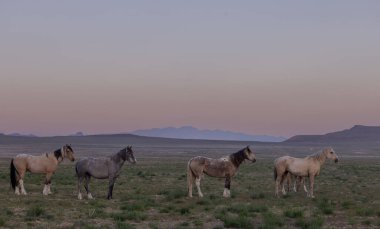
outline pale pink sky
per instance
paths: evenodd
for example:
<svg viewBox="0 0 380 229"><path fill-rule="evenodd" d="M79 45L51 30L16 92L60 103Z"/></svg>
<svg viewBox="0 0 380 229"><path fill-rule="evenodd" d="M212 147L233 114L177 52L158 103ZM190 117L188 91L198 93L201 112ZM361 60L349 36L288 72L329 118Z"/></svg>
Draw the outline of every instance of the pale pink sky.
<svg viewBox="0 0 380 229"><path fill-rule="evenodd" d="M89 133L114 133L146 128L190 125L203 129L222 129L255 134L266 134L288 136L301 133L321 133L348 128L355 124L380 125L380 15L380 3L376 1L343 1L308 3L304 2L272 4L265 1L261 3L218 1L212 3L167 1L161 3L138 1L132 3L118 2L93 2L81 5L75 1L53 2L49 1L33 2L0 2L0 133L20 132L41 135L69 134L78 131Z"/></svg>

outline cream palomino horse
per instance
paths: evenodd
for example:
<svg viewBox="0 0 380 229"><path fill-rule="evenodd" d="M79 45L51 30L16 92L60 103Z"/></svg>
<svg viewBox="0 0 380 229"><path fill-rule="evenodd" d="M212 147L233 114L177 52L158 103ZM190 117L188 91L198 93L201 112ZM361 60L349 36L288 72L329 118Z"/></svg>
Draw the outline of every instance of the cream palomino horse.
<svg viewBox="0 0 380 229"><path fill-rule="evenodd" d="M305 184L305 177L299 176L295 176L290 173L288 173L286 178L287 182L287 191L290 192L292 184L292 179L294 179L293 187L293 191L296 192L297 192L301 189L300 188L302 184L304 190L307 194L308 191L307 188ZM283 183L282 188L282 193L285 194L286 194L285 187L285 183Z"/></svg>
<svg viewBox="0 0 380 229"><path fill-rule="evenodd" d="M298 177L309 177L310 189L308 193L308 197L314 198L314 181L315 177L319 175L321 167L325 162L327 158L328 159L334 160L336 164L338 161L338 157L334 151L331 147L322 150L322 152L302 158L296 158L288 156L284 156L276 159L274 163L275 165L274 172L275 186L275 195L279 197L279 185L283 186L283 182L286 177L288 173ZM287 194L283 190L283 194Z"/></svg>
<svg viewBox="0 0 380 229"><path fill-rule="evenodd" d="M254 162L256 161L255 154L251 151L249 147L247 147L237 152L225 157L219 159L215 159L199 156L193 158L189 160L187 167L188 191L188 196L192 198L192 187L194 180L197 187L199 197L203 197L200 187L201 178L204 173L212 177L225 178L225 186L223 196L226 197L230 197L230 188L231 180L237 171L240 165L244 160L248 160Z"/></svg>
<svg viewBox="0 0 380 229"><path fill-rule="evenodd" d="M53 174L56 170L58 166L63 160L64 158L68 158L69 160L74 161L74 153L70 145L66 145L59 149L58 149L53 152L49 153L45 153L38 156L34 156L26 154L20 154L13 158L10 164L10 175L11 185L17 195L21 194L25 195L27 194L24 187L24 182L23 182L25 174L28 171L32 173L39 173L46 174L45 185L43 191L43 195L52 194L50 187L51 187L51 178Z"/></svg>

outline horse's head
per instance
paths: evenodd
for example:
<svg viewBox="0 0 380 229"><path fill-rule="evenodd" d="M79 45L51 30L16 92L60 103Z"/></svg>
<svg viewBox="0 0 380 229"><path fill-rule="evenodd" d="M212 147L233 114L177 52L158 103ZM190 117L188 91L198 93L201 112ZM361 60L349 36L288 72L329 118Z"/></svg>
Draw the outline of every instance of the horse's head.
<svg viewBox="0 0 380 229"><path fill-rule="evenodd" d="M252 161L252 163L256 161L256 157L254 153L253 153L249 147L248 145L244 150L245 158L246 159L250 161Z"/></svg>
<svg viewBox="0 0 380 229"><path fill-rule="evenodd" d="M324 149L324 154L325 154L327 158L333 160L336 164L338 161L338 157L337 155L333 149L334 148L329 147L329 148Z"/></svg>
<svg viewBox="0 0 380 229"><path fill-rule="evenodd" d="M67 144L66 145L62 147L62 154L63 154L62 156L67 158L72 161L75 161L74 153L72 148L71 145Z"/></svg>
<svg viewBox="0 0 380 229"><path fill-rule="evenodd" d="M137 161L136 160L134 156L134 153L132 149L132 146L128 146L124 149L126 153L126 160L132 164L136 164Z"/></svg>

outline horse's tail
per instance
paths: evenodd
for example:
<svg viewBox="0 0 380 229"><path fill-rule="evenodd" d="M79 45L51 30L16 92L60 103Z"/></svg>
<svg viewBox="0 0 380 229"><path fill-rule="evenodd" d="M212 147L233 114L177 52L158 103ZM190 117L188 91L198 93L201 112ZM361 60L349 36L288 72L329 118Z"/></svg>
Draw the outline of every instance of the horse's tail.
<svg viewBox="0 0 380 229"><path fill-rule="evenodd" d="M195 175L190 166L191 162L191 159L188 163L187 168L187 175L188 189L191 186L194 181L196 176Z"/></svg>
<svg viewBox="0 0 380 229"><path fill-rule="evenodd" d="M17 171L14 165L13 160L12 158L10 165L10 179L11 185L14 191L15 189L15 188L17 184L16 173Z"/></svg>
<svg viewBox="0 0 380 229"><path fill-rule="evenodd" d="M79 174L78 165L78 161L75 165L75 167L76 177L79 178L80 177Z"/></svg>
<svg viewBox="0 0 380 229"><path fill-rule="evenodd" d="M275 166L274 171L274 179L276 182L277 176L277 170Z"/></svg>

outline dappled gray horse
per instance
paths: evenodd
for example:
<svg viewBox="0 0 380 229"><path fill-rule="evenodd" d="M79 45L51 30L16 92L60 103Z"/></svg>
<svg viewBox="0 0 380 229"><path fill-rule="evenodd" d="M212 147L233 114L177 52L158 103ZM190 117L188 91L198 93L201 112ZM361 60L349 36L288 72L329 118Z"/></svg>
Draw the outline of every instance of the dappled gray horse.
<svg viewBox="0 0 380 229"><path fill-rule="evenodd" d="M231 179L237 171L241 163L246 159L255 162L255 154L251 151L249 147L247 147L237 152L225 157L219 159L215 159L199 156L192 158L188 163L187 169L188 189L188 196L192 198L192 187L194 180L197 187L199 197L203 197L200 187L200 181L203 174L204 173L212 177L225 178L225 187L223 195L225 197L230 197L230 189Z"/></svg>
<svg viewBox="0 0 380 229"><path fill-rule="evenodd" d="M91 176L98 179L109 179L109 188L108 192L107 199L112 199L113 187L116 179L119 175L123 165L126 160L133 164L137 163L132 150L132 146L127 146L129 147L124 148L117 153L107 157L97 158L84 158L76 163L76 172L78 179L78 199L82 199L81 188L81 184L84 177L85 179L85 187L87 194L89 200L93 198L89 189L89 184Z"/></svg>

